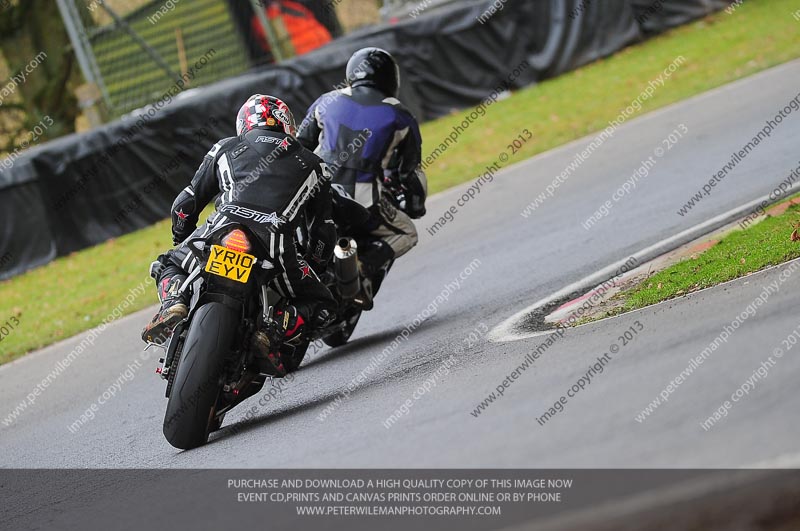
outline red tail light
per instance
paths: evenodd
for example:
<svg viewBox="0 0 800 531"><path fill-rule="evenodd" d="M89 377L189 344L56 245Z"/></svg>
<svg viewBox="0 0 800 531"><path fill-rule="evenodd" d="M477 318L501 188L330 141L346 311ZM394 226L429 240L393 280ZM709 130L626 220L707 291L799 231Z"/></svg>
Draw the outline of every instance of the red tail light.
<svg viewBox="0 0 800 531"><path fill-rule="evenodd" d="M251 247L250 242L243 231L239 229L235 229L222 239L222 244L228 249L244 253L250 252Z"/></svg>

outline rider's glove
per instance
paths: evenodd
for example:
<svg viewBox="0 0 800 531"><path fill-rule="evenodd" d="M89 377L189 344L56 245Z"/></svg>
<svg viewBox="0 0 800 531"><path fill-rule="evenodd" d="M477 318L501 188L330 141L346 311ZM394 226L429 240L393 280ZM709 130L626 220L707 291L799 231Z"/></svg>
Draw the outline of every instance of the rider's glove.
<svg viewBox="0 0 800 531"><path fill-rule="evenodd" d="M383 186L384 190L388 196L396 206L402 209L400 205L403 200L404 193L399 172L396 170L384 170Z"/></svg>
<svg viewBox="0 0 800 531"><path fill-rule="evenodd" d="M184 242L194 231L195 229L190 230L187 234L177 233L173 228L173 236L172 238L174 246L177 246Z"/></svg>
<svg viewBox="0 0 800 531"><path fill-rule="evenodd" d="M423 216L426 212L425 205L426 192L425 188L416 176L412 178L401 176L397 170L385 170L384 177L384 187L391 202L399 209L407 214L413 219L417 219Z"/></svg>

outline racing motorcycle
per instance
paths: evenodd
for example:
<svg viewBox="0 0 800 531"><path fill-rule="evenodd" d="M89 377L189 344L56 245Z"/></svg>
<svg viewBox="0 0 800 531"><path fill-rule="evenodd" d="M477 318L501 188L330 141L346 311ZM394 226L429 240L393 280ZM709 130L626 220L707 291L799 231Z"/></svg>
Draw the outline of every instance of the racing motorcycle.
<svg viewBox="0 0 800 531"><path fill-rule="evenodd" d="M358 262L358 239L348 237L339 237L331 264L323 279L339 302L338 314L332 324L317 330L310 330L292 341L284 341L283 328L279 321L288 302L267 286L281 271L280 266L270 261L267 247L255 228L231 220L204 237L189 239L187 245L201 266L195 269L181 287L192 292L188 317L176 326L165 346L151 344L147 347L163 348L165 352L156 371L167 382L166 393L168 402L162 431L170 444L179 449L191 449L205 444L210 433L219 429L227 412L262 389L268 378L279 378L299 368L310 342L321 340L331 347L344 345L352 334L365 307L362 294L376 291L391 266L390 262L370 280L362 277Z"/></svg>

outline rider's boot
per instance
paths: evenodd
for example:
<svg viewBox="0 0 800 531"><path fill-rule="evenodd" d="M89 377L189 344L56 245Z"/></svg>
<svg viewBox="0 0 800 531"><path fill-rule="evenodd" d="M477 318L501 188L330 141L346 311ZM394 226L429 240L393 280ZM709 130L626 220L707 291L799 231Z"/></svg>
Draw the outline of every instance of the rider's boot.
<svg viewBox="0 0 800 531"><path fill-rule="evenodd" d="M161 307L158 312L143 330L142 338L145 342L163 345L169 337L177 324L188 317L188 303L187 296L179 290L186 276L181 274L175 274L170 277L161 279L159 285L159 297L161 301Z"/></svg>
<svg viewBox="0 0 800 531"><path fill-rule="evenodd" d="M283 333L285 342L292 342L301 338L306 329L306 321L295 306L289 304L284 311L276 311L276 318L280 326Z"/></svg>
<svg viewBox="0 0 800 531"><path fill-rule="evenodd" d="M302 362L302 357L298 359L282 359L278 352L283 344L290 344L299 348L305 340L304 334L308 328L314 329L326 327L335 319L335 315L325 308L317 312L310 323L306 321L300 311L294 305L289 305L284 310L280 310L275 313L275 322L277 326L269 327L259 330L253 335L253 348L259 353L262 358L266 358L272 366L272 373L278 377L282 377L295 368ZM300 347L300 352L305 353L305 349Z"/></svg>
<svg viewBox="0 0 800 531"><path fill-rule="evenodd" d="M259 357L270 363L261 369L276 377L284 377L290 371L286 364L290 361L282 358L280 352L282 347L285 343L300 342L306 326L305 321L295 306L289 305L286 309L276 311L274 321L266 324L253 335L252 344Z"/></svg>

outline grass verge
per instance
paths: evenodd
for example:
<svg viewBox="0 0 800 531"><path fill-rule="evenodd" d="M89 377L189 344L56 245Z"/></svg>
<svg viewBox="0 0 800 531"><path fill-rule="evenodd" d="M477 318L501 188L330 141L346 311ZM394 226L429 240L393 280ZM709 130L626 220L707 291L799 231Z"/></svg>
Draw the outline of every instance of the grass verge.
<svg viewBox="0 0 800 531"><path fill-rule="evenodd" d="M468 128L455 144L428 168L431 194L476 178L523 129L528 128L535 135L508 163L517 162L603 128L680 54L687 60L651 98L645 101L639 114L673 103L767 68L800 57L799 23L792 16L795 0L751 0L729 15L724 11L629 48L609 58L519 92L512 97L492 105L478 125ZM145 282L147 291L125 306L121 313L130 313L157 302L146 268L155 256L171 245L168 222L159 224L57 260L43 267L0 284L0 325L14 317L20 321L0 343L0 364L98 325L125 301L130 292ZM424 157L430 153L471 110L467 110L423 125Z"/></svg>
<svg viewBox="0 0 800 531"><path fill-rule="evenodd" d="M740 231L732 232L702 254L686 259L658 272L631 290L621 294L626 299L622 311L631 311L733 280L795 258L800 257L800 242L791 241L790 235L800 219L800 206L792 205L782 214L768 217L759 223Z"/></svg>

